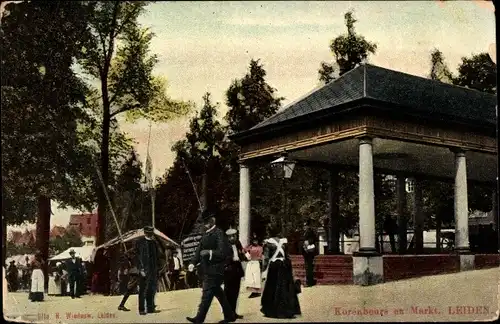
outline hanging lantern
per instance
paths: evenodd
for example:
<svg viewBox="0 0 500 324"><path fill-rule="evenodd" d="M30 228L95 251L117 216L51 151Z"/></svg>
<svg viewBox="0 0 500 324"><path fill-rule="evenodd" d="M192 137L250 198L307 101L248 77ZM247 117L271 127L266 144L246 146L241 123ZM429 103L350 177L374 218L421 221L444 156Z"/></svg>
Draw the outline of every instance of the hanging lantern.
<svg viewBox="0 0 500 324"><path fill-rule="evenodd" d="M279 158L271 162L271 167L272 167L276 177L279 178L283 179L287 179L291 178L295 165L295 161L289 160L286 154L284 154Z"/></svg>
<svg viewBox="0 0 500 324"><path fill-rule="evenodd" d="M409 193L413 193L414 191L415 183L414 179L410 178L406 178L405 181L406 192Z"/></svg>

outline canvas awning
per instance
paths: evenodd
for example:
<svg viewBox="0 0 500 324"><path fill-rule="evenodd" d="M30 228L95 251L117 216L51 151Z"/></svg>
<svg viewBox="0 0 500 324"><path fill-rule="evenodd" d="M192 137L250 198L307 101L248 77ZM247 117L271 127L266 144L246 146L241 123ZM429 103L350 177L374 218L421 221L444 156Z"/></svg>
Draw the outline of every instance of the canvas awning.
<svg viewBox="0 0 500 324"><path fill-rule="evenodd" d="M123 242L129 242L137 239L144 236L144 231L141 227L141 229L132 230L123 234L122 237L119 236L95 248L94 255L99 250L104 248L108 248L115 245L120 244ZM165 249L170 248L177 249L180 247L179 244L158 230L154 228L154 233L159 242L162 244Z"/></svg>
<svg viewBox="0 0 500 324"><path fill-rule="evenodd" d="M83 261L87 262L90 261L94 248L93 246L83 246L81 247L73 247L69 248L61 253L49 259L49 261L55 261L66 260L71 258L69 251L73 249L75 252L76 256L80 257Z"/></svg>

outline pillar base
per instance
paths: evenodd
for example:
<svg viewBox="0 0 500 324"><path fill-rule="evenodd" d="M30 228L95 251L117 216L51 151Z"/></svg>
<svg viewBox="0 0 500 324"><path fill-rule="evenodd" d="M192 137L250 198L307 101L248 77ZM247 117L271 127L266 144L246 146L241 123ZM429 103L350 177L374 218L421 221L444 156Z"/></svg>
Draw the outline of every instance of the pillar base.
<svg viewBox="0 0 500 324"><path fill-rule="evenodd" d="M352 256L363 256L370 257L377 256L381 256L381 254L374 248L359 248L359 250L355 252L353 252Z"/></svg>
<svg viewBox="0 0 500 324"><path fill-rule="evenodd" d="M384 281L383 274L383 257L379 255L372 254L371 256L363 255L358 253L355 255L353 255L353 283L357 285L367 286L385 282Z"/></svg>
<svg viewBox="0 0 500 324"><path fill-rule="evenodd" d="M459 253L460 263L460 271L465 271L474 270L475 266L475 255L469 252L470 253Z"/></svg>

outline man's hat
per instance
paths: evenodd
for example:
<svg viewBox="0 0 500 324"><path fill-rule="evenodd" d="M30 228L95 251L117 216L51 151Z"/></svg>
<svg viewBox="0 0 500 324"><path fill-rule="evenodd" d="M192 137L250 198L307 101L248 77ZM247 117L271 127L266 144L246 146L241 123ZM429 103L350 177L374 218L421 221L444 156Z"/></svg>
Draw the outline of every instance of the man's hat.
<svg viewBox="0 0 500 324"><path fill-rule="evenodd" d="M145 226L144 229L143 228L145 234L153 234L154 232L154 228L150 226Z"/></svg>
<svg viewBox="0 0 500 324"><path fill-rule="evenodd" d="M74 248L73 250L72 248L69 252L70 255L75 254Z"/></svg>
<svg viewBox="0 0 500 324"><path fill-rule="evenodd" d="M213 217L214 218L216 217L214 213L208 210L204 210L201 215L202 220L203 222L207 222L209 219Z"/></svg>
<svg viewBox="0 0 500 324"><path fill-rule="evenodd" d="M231 228L226 231L226 235L234 235L238 232L236 231L238 230Z"/></svg>

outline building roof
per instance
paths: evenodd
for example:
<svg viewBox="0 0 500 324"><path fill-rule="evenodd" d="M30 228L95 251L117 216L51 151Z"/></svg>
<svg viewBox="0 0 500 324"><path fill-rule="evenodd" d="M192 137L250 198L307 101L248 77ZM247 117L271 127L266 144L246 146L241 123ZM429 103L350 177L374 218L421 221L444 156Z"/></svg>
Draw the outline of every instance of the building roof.
<svg viewBox="0 0 500 324"><path fill-rule="evenodd" d="M249 130L233 135L232 139L236 141L259 134L275 131L281 127L304 123L327 116L337 115L362 106L370 107L374 109L378 108L396 113L425 118L469 124L472 126L495 127L496 119L495 112L496 96L468 88L461 87L368 64L363 64L331 82L317 89L287 106L282 110Z"/></svg>

